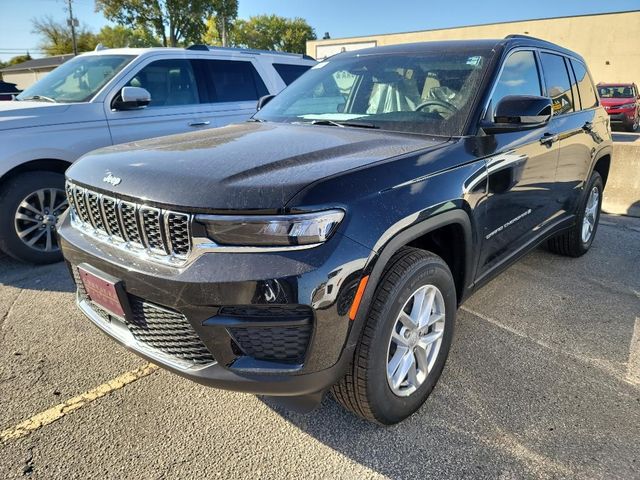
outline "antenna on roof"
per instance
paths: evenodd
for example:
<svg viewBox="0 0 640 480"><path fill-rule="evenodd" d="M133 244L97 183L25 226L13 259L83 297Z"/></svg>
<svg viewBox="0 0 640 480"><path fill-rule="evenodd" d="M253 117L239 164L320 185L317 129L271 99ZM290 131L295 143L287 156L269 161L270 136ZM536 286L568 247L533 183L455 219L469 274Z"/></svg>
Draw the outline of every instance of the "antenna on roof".
<svg viewBox="0 0 640 480"><path fill-rule="evenodd" d="M98 43L94 51L100 51L108 49L109 48L105 47L102 43Z"/></svg>

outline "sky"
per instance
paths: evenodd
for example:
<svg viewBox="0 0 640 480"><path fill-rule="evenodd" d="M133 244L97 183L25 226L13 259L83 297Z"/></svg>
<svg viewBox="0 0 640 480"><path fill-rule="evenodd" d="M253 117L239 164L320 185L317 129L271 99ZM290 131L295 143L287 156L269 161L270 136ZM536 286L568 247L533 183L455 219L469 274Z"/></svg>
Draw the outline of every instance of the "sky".
<svg viewBox="0 0 640 480"><path fill-rule="evenodd" d="M640 0L528 0L458 0L454 2L443 2L439 0L349 0L239 0L239 17L244 18L259 14L276 14L281 16L305 18L321 38L328 31L333 38L341 37L420 30L547 17L565 16L640 9ZM31 32L33 18L49 15L58 20L64 20L67 15L66 6L67 0L0 0L0 60L6 60L29 50L33 57L38 56L39 38ZM108 23L101 14L94 11L94 0L73 0L74 17L95 32ZM621 28L621 26L603 25L603 28Z"/></svg>

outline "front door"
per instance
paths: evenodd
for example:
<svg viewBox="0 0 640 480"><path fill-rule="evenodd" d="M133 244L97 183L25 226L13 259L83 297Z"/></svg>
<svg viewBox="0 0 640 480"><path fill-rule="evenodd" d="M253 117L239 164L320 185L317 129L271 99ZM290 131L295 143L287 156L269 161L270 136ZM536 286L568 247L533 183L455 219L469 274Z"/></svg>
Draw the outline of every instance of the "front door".
<svg viewBox="0 0 640 480"><path fill-rule="evenodd" d="M558 159L558 143L550 123L546 126L525 131L495 134L493 153L486 159L488 174L487 196L484 212L481 250L477 276L481 277L534 238L538 229L557 215L557 208L552 196ZM498 102L507 95L543 95L538 63L534 50L517 50L507 57L493 94L487 114L491 115Z"/></svg>
<svg viewBox="0 0 640 480"><path fill-rule="evenodd" d="M187 59L164 59L152 61L139 70L125 85L145 88L151 94L151 103L145 108L135 110L115 111L106 105L108 122L114 144L186 132L212 125L212 120L204 105L200 103L200 95L191 62Z"/></svg>

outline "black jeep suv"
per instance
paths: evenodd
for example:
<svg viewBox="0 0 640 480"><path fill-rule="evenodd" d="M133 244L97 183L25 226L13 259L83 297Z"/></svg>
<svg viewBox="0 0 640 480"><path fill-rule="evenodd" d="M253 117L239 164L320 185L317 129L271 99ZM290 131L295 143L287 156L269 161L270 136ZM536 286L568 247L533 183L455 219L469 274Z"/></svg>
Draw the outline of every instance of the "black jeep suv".
<svg viewBox="0 0 640 480"><path fill-rule="evenodd" d="M600 105L589 73L581 56L545 41L514 35L502 40L456 41L392 46L342 53L315 66L274 99L261 98L260 109L251 121L223 128L106 148L87 155L67 171L67 191L71 208L60 229L62 249L77 284L77 305L99 328L134 352L183 376L211 386L278 397L293 406L310 408L331 388L338 402L364 418L384 424L397 423L418 409L436 385L450 349L457 307L475 290L542 241L554 252L576 257L585 253L594 239L612 151L608 116Z"/></svg>

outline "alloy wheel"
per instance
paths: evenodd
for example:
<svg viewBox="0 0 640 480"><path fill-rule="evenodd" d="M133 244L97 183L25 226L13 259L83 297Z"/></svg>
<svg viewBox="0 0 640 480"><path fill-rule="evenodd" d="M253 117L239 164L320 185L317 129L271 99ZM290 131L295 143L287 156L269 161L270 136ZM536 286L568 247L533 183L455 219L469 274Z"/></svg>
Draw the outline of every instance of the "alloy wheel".
<svg viewBox="0 0 640 480"><path fill-rule="evenodd" d="M416 290L408 299L401 310L392 329L387 356L387 379L389 386L394 394L401 397L409 396L413 393L424 383L438 356L444 332L445 322L445 305L443 296L439 289L433 285L424 285Z"/></svg>
<svg viewBox="0 0 640 480"><path fill-rule="evenodd" d="M20 202L15 214L15 229L18 236L23 243L32 249L43 252L56 252L60 250L55 232L57 219L66 209L68 204L64 190L56 188L44 188L30 194Z"/></svg>
<svg viewBox="0 0 640 480"><path fill-rule="evenodd" d="M599 203L600 191L595 185L591 191L588 198L583 219L582 232L582 242L586 244L591 238L595 229L596 225Z"/></svg>

